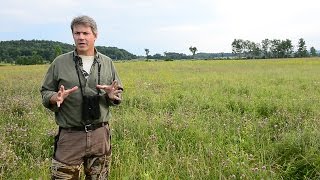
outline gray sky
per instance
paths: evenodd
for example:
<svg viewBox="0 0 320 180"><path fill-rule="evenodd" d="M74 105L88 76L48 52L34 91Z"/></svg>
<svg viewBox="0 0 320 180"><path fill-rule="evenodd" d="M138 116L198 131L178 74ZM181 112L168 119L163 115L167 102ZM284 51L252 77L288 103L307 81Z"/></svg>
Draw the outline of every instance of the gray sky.
<svg viewBox="0 0 320 180"><path fill-rule="evenodd" d="M217 53L224 52L231 52L231 44L234 39L240 39L249 40L257 43L266 38L270 39L291 40L293 45L297 46L299 37L304 39L308 49L312 46L320 51L320 25L319 20L320 0L192 0L73 0L7 0L1 0L0 13L0 41L25 39L29 40L33 39L58 41L72 44L73 40L69 26L72 18L78 15L89 15L97 21L99 34L96 45L113 46L124 49L136 55L145 55L144 49L148 47L151 55L157 53L163 54L164 51L191 54L188 47L196 46L199 52Z"/></svg>

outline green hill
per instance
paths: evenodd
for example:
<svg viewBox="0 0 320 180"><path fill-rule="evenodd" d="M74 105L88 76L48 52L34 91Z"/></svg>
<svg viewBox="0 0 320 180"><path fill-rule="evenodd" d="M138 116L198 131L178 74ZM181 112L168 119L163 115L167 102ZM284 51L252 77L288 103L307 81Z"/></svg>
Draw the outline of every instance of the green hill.
<svg viewBox="0 0 320 180"><path fill-rule="evenodd" d="M55 41L41 40L14 40L10 41L0 41L0 62L10 63L15 64L40 64L48 62L52 62L56 56L73 50L74 46L70 44ZM117 47L113 47L97 46L97 50L115 60L124 60L124 59L128 60L136 58L136 55L132 54L127 51L123 49L118 49Z"/></svg>

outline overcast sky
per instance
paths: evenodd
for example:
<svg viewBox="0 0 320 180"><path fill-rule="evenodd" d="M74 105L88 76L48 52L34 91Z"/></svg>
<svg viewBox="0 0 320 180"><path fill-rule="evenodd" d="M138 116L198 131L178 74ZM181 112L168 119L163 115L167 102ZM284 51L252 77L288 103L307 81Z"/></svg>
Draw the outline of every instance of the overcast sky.
<svg viewBox="0 0 320 180"><path fill-rule="evenodd" d="M69 25L73 17L80 15L89 15L97 21L99 34L96 45L113 46L124 49L136 55L145 55L144 49L148 48L151 54L167 52L176 52L190 54L189 47L196 46L199 52L217 53L224 52L231 52L231 44L234 39L240 39L249 40L257 43L266 38L283 40L290 39L293 45L297 46L299 38L304 38L308 49L313 46L320 51L320 24L319 20L320 0L66 0L1 0L0 13L0 41L8 40L33 39L58 41L72 44L73 40Z"/></svg>

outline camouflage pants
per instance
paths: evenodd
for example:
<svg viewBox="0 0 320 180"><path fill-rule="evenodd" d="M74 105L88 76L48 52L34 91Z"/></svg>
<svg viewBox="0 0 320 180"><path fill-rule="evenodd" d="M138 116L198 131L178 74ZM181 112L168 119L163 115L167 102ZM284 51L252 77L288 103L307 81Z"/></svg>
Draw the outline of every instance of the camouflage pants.
<svg viewBox="0 0 320 180"><path fill-rule="evenodd" d="M52 174L52 179L57 180L79 180L80 178L80 174L82 166L84 166L85 178L89 180L103 180L108 179L109 168L110 162L110 157L105 156L103 157L90 158L86 160L86 162L82 164L84 165L70 165L64 164L54 159L52 159L52 164L51 168Z"/></svg>
<svg viewBox="0 0 320 180"><path fill-rule="evenodd" d="M100 128L90 132L78 131L71 131L61 130L58 137L56 138L54 159L53 157L52 161L52 165L51 169L52 175L52 179L58 180L62 179L67 180L76 180L80 179L80 173L83 166L86 179L98 180L107 179L109 172L111 160L111 138L109 126L107 126Z"/></svg>

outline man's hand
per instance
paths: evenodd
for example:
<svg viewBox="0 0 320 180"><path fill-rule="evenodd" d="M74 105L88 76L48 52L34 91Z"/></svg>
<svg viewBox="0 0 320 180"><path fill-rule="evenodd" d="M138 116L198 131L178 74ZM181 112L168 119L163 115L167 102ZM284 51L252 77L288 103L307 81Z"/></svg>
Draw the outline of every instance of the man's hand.
<svg viewBox="0 0 320 180"><path fill-rule="evenodd" d="M50 102L52 104L57 104L58 107L60 107L60 106L63 102L65 98L69 96L71 93L75 92L78 88L79 87L75 86L73 88L66 90L65 89L63 85L61 85L59 91L51 97Z"/></svg>
<svg viewBox="0 0 320 180"><path fill-rule="evenodd" d="M122 91L123 90L119 89L121 87L117 84L119 83L115 80L116 81L113 81L111 85L97 85L96 87L100 89L103 89L106 93L106 94L110 100L117 100L121 101L121 95L120 95Z"/></svg>

